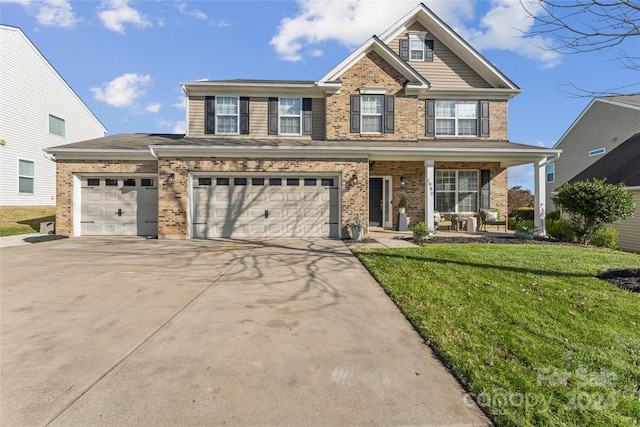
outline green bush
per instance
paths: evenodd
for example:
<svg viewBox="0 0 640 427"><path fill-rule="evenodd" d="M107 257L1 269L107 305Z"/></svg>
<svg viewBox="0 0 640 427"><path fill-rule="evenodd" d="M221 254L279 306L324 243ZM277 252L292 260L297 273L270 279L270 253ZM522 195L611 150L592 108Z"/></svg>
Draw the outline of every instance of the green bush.
<svg viewBox="0 0 640 427"><path fill-rule="evenodd" d="M602 227L597 229L593 234L590 240L590 244L594 246L612 249L616 249L618 240L618 232L615 228L609 227Z"/></svg>
<svg viewBox="0 0 640 427"><path fill-rule="evenodd" d="M553 220L557 220L561 218L561 215L559 211L553 211L548 213L547 212L546 219L548 221Z"/></svg>
<svg viewBox="0 0 640 427"><path fill-rule="evenodd" d="M548 214L546 224L546 230L548 234L557 239L563 241L570 242L574 242L576 237L572 222L568 220L561 218L554 219Z"/></svg>

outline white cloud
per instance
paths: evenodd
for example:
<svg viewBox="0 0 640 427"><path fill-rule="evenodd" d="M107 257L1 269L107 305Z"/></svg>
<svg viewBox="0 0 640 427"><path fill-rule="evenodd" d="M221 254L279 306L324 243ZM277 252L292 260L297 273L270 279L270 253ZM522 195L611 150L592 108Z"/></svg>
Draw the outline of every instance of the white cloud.
<svg viewBox="0 0 640 427"><path fill-rule="evenodd" d="M185 134L186 132L186 121L178 121L175 125L173 129L172 133L179 134Z"/></svg>
<svg viewBox="0 0 640 427"><path fill-rule="evenodd" d="M218 27L230 27L231 25L231 24L223 20L221 20L214 23L214 25Z"/></svg>
<svg viewBox="0 0 640 427"><path fill-rule="evenodd" d="M159 103L152 103L150 104L149 104L145 107L145 111L149 113L158 113L161 108L161 104Z"/></svg>
<svg viewBox="0 0 640 427"><path fill-rule="evenodd" d="M127 0L110 0L102 4L105 9L98 13L98 15L103 24L108 29L125 35L124 24L130 24L140 28L144 28L152 26L151 22L146 19L136 10L130 7Z"/></svg>
<svg viewBox="0 0 640 427"><path fill-rule="evenodd" d="M271 40L271 44L281 59L288 61L298 61L303 59L303 49L311 56L319 50L313 47L328 40L334 40L350 48L357 46L374 34L380 34L416 6L416 1L332 0L298 0L299 11L296 16L282 19L276 33ZM551 40L539 36L527 37L525 33L533 25L533 20L522 7L519 0L492 0L488 12L477 22L478 28L469 27L470 23L477 20L476 11L477 3L470 0L438 1L428 5L440 18L465 38L477 49L499 49L511 51L541 63L543 67L554 67L560 60L558 53L542 48L551 44Z"/></svg>
<svg viewBox="0 0 640 427"><path fill-rule="evenodd" d="M180 109L185 109L186 111L187 104L187 100L186 96L181 96L183 97L180 97L179 101L171 105L174 107Z"/></svg>
<svg viewBox="0 0 640 427"><path fill-rule="evenodd" d="M309 53L310 56L315 57L319 57L323 56L324 52L320 49L312 49Z"/></svg>
<svg viewBox="0 0 640 427"><path fill-rule="evenodd" d="M207 19L207 15L203 12L197 9L189 10L187 10L187 4L184 2L179 2L176 6L181 13L184 14L192 16L198 19L203 19L203 20Z"/></svg>
<svg viewBox="0 0 640 427"><path fill-rule="evenodd" d="M26 8L29 14L35 14L37 20L39 24L46 26L69 28L75 27L78 21L71 5L67 0L45 0L36 2L29 0L0 0L0 3L16 3Z"/></svg>
<svg viewBox="0 0 640 427"><path fill-rule="evenodd" d="M145 95L143 88L151 83L152 79L150 75L144 75L132 73L128 73L120 76L107 83L103 84L103 88L95 87L89 88L94 94L95 99L102 101L114 107L126 107L130 106L139 98Z"/></svg>
<svg viewBox="0 0 640 427"><path fill-rule="evenodd" d="M520 186L525 189L529 189L534 193L534 169L532 164L526 164L524 165L516 166L508 168L508 187L511 188L515 186Z"/></svg>
<svg viewBox="0 0 640 427"><path fill-rule="evenodd" d="M478 49L498 49L510 51L540 63L543 68L551 68L559 64L561 55L555 51L544 48L552 45L553 40L538 35L534 36L527 36L526 34L534 24L534 19L524 9L519 1L513 0L491 0L491 10L480 20L480 29L472 32L469 36L469 42ZM542 9L532 5L529 10L535 13L541 13Z"/></svg>

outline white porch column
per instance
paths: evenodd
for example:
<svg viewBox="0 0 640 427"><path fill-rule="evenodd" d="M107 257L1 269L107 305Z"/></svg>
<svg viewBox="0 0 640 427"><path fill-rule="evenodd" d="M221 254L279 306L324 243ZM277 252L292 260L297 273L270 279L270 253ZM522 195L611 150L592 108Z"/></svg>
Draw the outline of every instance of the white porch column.
<svg viewBox="0 0 640 427"><path fill-rule="evenodd" d="M435 160L426 160L425 163L425 223L429 229L434 229L434 190L435 186L434 175L434 168Z"/></svg>
<svg viewBox="0 0 640 427"><path fill-rule="evenodd" d="M533 164L536 169L534 174L535 182L534 211L534 222L537 229L537 235L542 236L546 236L546 226L545 222L546 214L546 170L547 160L546 157Z"/></svg>

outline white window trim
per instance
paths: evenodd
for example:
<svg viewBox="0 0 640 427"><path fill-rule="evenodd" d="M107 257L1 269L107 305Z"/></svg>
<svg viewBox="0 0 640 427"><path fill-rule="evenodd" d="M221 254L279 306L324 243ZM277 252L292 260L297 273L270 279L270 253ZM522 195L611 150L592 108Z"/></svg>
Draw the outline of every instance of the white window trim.
<svg viewBox="0 0 640 427"><path fill-rule="evenodd" d="M555 163L548 163L546 166L545 174L546 182L549 183L554 183L555 181ZM552 179L550 180L548 175L552 175ZM551 168L551 172L549 172L550 167Z"/></svg>
<svg viewBox="0 0 640 427"><path fill-rule="evenodd" d="M215 130L215 134L222 135L239 135L240 117L240 101L239 96L231 96L221 95L215 97L215 122L214 126ZM218 101L221 98L236 98L236 114L219 114ZM218 117L233 117L236 117L236 132L220 132L218 129Z"/></svg>
<svg viewBox="0 0 640 427"><path fill-rule="evenodd" d="M66 123L65 119L49 113L47 117L47 124L48 134L53 135L57 137L64 138L66 138ZM63 131L64 131L64 135L60 135L56 133L51 132L51 124L50 126L51 117L52 117L59 120L63 122L64 126Z"/></svg>
<svg viewBox="0 0 640 427"><path fill-rule="evenodd" d="M455 194L455 211L439 211L440 213L447 214L470 214L475 213L479 210L480 202L479 198L481 193L480 190L480 171L476 169L436 169L434 173L434 183L437 182L437 174L444 171L451 172L451 171L455 172L455 191L452 192ZM459 191L458 178L459 172L476 172L476 183L477 183L475 192L476 194L476 211L459 211L458 207L459 203L459 196L458 198ZM436 202L434 196L434 210L437 210ZM453 191L439 191L442 193L450 193ZM437 189L434 188L434 195L438 193Z"/></svg>
<svg viewBox="0 0 640 427"><path fill-rule="evenodd" d="M445 99L441 100L435 100L435 107L434 128L435 136L444 138L448 137L453 138L458 138L462 137L469 138L478 137L478 128L480 124L478 122L478 115L479 109L477 100L448 100ZM458 113L457 104L475 104L475 111L476 115L475 119L476 123L476 133L471 135L463 135L459 134L459 129L458 120L471 120L468 118L459 118ZM455 113L453 118L449 117L437 117L437 102L452 102L456 104ZM437 120L451 120L454 119L454 134L452 135L438 134L437 129Z"/></svg>
<svg viewBox="0 0 640 427"><path fill-rule="evenodd" d="M378 94L373 94L369 95L365 95L361 96L360 104L360 124L361 134L380 135L384 133L384 114L385 110L384 103L385 102L384 95ZM382 104L383 106L381 114L364 114L364 103L363 98L364 96L373 97L381 97L383 102ZM364 131L363 119L365 116L370 117L380 117L381 130L372 132L368 131Z"/></svg>
<svg viewBox="0 0 640 427"><path fill-rule="evenodd" d="M425 47L426 32L409 32L409 61L418 62L424 62L426 53L425 51L426 45ZM412 49L411 45L411 41L418 39L421 43L421 49L422 57L419 59L413 59L411 55L412 51L416 51L419 49Z"/></svg>
<svg viewBox="0 0 640 427"><path fill-rule="evenodd" d="M17 194L25 194L23 195L31 194L36 195L35 188L35 167L36 163L35 160L27 158L17 158L17 174L18 178L17 183ZM33 176L20 175L20 162L22 161L27 162L31 162L33 165ZM28 178L32 180L33 186L33 192L20 192L20 178Z"/></svg>
<svg viewBox="0 0 640 427"><path fill-rule="evenodd" d="M303 99L300 97L278 97L278 135L302 135L303 105ZM300 111L299 115L280 115L280 103L282 99L298 99L300 102ZM281 131L281 117L295 117L299 118L299 125L297 133L285 133Z"/></svg>

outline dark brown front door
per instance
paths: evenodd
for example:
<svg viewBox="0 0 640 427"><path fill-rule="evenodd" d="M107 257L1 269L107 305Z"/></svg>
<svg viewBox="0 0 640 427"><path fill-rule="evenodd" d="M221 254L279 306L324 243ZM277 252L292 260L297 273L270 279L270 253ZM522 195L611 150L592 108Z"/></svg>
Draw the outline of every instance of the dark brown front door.
<svg viewBox="0 0 640 427"><path fill-rule="evenodd" d="M378 227L382 227L383 209L383 178L369 178L369 226Z"/></svg>

